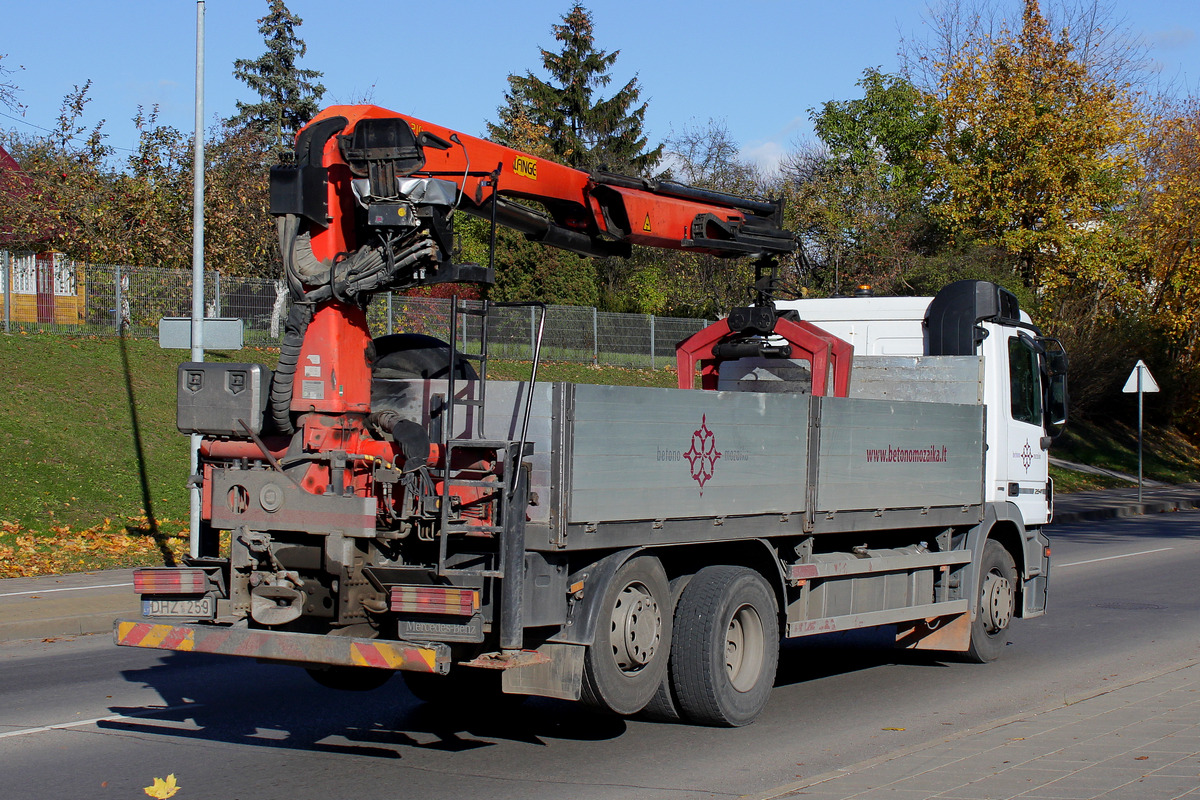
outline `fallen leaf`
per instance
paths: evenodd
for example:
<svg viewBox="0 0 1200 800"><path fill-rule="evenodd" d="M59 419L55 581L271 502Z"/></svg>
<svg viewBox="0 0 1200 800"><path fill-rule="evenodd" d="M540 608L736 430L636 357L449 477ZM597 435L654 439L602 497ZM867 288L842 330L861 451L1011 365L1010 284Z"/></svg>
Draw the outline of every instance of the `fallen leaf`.
<svg viewBox="0 0 1200 800"><path fill-rule="evenodd" d="M905 731L907 728L899 727L886 727L881 730L888 731Z"/></svg>
<svg viewBox="0 0 1200 800"><path fill-rule="evenodd" d="M165 780L161 778L154 778L151 786L144 788L145 794L157 800L165 800L172 797L178 792L179 788L174 774L169 774Z"/></svg>
<svg viewBox="0 0 1200 800"><path fill-rule="evenodd" d="M1139 761L1143 760L1147 760L1150 758L1147 756L1138 756L1140 757L1135 757L1134 760L1139 760Z"/></svg>

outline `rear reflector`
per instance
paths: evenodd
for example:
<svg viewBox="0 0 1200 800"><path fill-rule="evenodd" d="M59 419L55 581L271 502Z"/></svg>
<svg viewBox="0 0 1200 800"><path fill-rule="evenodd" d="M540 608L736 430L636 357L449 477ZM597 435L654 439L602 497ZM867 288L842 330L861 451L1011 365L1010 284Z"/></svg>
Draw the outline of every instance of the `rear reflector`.
<svg viewBox="0 0 1200 800"><path fill-rule="evenodd" d="M473 616L480 606L478 590L461 588L420 585L391 586L390 597L390 609L395 612L463 616Z"/></svg>
<svg viewBox="0 0 1200 800"><path fill-rule="evenodd" d="M205 594L209 588L207 574L201 569L155 568L134 569L133 578L135 592L141 594Z"/></svg>

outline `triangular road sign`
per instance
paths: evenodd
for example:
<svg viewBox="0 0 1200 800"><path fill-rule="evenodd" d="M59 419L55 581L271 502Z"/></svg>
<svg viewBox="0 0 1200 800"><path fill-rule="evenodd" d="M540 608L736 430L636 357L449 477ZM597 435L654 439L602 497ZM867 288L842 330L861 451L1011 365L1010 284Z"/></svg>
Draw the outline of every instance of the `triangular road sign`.
<svg viewBox="0 0 1200 800"><path fill-rule="evenodd" d="M1144 393L1161 391L1157 383L1142 360L1139 360L1127 380L1122 390L1125 393L1135 393L1139 391L1138 382L1138 377L1139 369L1141 372L1141 391Z"/></svg>

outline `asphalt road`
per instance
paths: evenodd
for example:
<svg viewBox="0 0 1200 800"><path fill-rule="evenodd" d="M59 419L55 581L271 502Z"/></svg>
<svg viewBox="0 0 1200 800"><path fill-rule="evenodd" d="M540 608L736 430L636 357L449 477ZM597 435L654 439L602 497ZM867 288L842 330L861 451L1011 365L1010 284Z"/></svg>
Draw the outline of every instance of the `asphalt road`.
<svg viewBox="0 0 1200 800"><path fill-rule="evenodd" d="M1002 660L987 666L960 664L880 646L887 636L865 635L791 643L784 650L776 689L762 718L749 728L726 731L596 716L568 703L534 699L516 711L492 709L464 716L435 711L412 700L398 677L374 693L345 694L319 688L299 669L200 655L115 648L104 635L0 646L0 796L18 798L138 798L155 777L177 776L180 798L573 798L704 798L763 794L782 784L1030 710L1062 704L1200 657L1200 511L1058 526L1052 530L1054 557L1049 616L1016 625Z"/></svg>

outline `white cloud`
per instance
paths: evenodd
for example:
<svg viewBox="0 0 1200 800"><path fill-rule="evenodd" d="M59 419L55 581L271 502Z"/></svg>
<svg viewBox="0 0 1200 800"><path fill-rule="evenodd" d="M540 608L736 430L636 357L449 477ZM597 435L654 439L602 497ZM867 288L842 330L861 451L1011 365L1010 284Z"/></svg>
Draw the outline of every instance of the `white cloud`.
<svg viewBox="0 0 1200 800"><path fill-rule="evenodd" d="M1167 50L1183 49L1192 46L1196 41L1197 35L1195 30L1188 28L1174 28L1169 30L1157 31L1149 36L1153 46Z"/></svg>
<svg viewBox="0 0 1200 800"><path fill-rule="evenodd" d="M745 160L755 164L767 175L777 173L780 162L786 153L785 147L778 141L767 141L741 149L740 156Z"/></svg>

